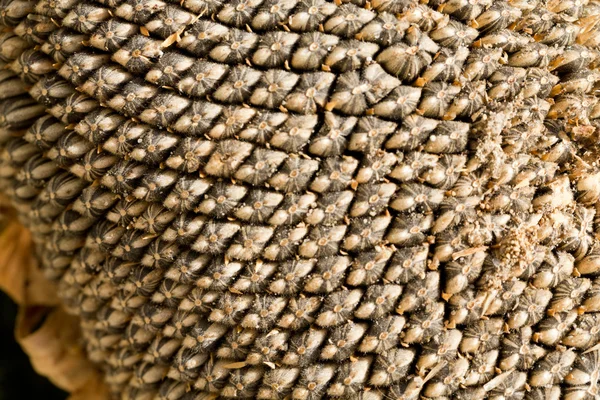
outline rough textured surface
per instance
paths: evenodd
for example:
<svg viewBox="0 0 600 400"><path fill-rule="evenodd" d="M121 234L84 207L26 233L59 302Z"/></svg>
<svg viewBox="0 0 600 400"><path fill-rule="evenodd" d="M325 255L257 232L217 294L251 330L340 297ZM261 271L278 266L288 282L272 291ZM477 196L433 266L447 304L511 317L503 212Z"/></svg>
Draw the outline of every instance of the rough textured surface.
<svg viewBox="0 0 600 400"><path fill-rule="evenodd" d="M600 368L600 221L596 216L600 198L598 68L600 2L593 0L430 0L426 5L407 0L338 1L312 0L0 0L0 100L1 186L34 236L38 256L70 312L79 315L89 356L104 372L115 397L134 399L292 398L399 399L597 399Z"/></svg>

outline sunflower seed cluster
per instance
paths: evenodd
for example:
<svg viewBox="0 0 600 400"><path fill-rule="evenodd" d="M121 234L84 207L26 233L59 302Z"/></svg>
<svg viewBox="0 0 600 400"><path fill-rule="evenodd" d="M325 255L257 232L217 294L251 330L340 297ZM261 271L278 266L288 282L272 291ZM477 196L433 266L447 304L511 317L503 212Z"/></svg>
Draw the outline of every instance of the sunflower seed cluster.
<svg viewBox="0 0 600 400"><path fill-rule="evenodd" d="M0 0L0 186L34 236L36 254L69 311L79 316L89 358L99 365L115 398L148 400L267 399L417 399L592 400L600 397L600 0Z"/></svg>

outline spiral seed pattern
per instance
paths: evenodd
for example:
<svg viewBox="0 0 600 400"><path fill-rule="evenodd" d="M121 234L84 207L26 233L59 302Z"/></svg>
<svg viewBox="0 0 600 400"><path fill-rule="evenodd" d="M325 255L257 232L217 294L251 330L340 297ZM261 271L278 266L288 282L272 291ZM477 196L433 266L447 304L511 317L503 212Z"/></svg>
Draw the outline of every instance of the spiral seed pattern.
<svg viewBox="0 0 600 400"><path fill-rule="evenodd" d="M600 0L81 0L0 0L0 187L33 235L37 256L69 312L79 316L88 357L99 366L114 397L127 400L204 400L222 398L307 399L597 399L600 387Z"/></svg>

